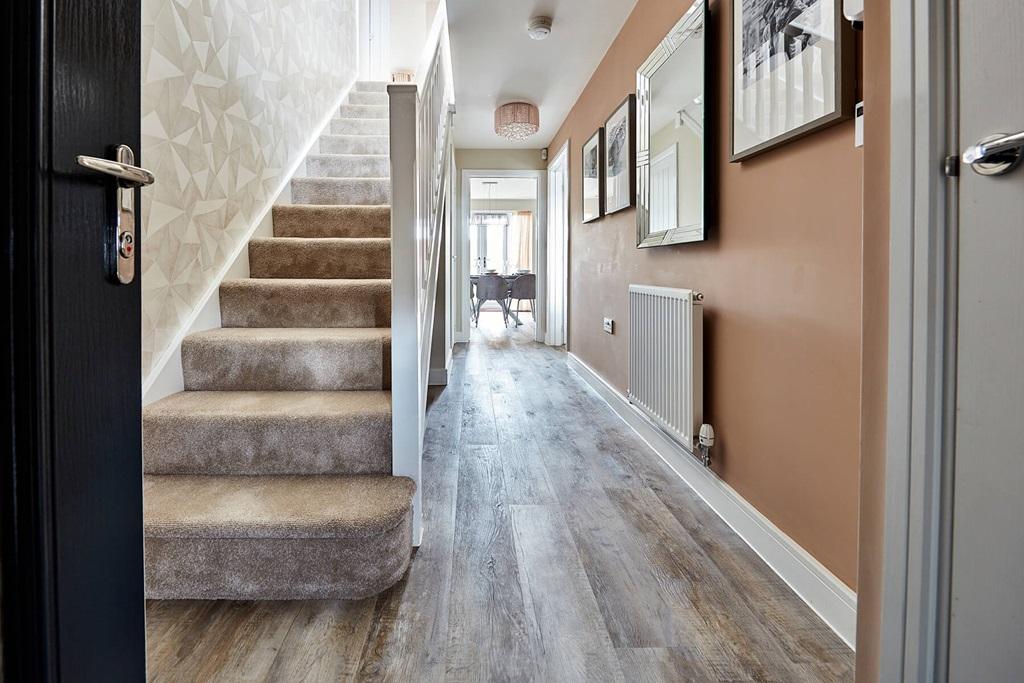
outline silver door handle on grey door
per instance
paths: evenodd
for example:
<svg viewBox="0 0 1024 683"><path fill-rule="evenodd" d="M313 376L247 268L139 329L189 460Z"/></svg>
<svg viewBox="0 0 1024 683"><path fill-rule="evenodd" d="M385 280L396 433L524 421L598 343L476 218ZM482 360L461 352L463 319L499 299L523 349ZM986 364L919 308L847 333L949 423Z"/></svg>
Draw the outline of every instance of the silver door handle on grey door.
<svg viewBox="0 0 1024 683"><path fill-rule="evenodd" d="M116 211L111 239L107 246L107 263L108 273L111 279L122 284L128 284L133 281L135 272L136 234L137 219L135 201L135 189L152 184L156 179L150 171L134 165L134 153L128 145L119 145L115 150L116 160L79 155L76 160L83 167L112 177L117 180L116 193Z"/></svg>
<svg viewBox="0 0 1024 683"><path fill-rule="evenodd" d="M970 165L976 173L989 176L1001 175L1010 172L1019 165L1024 157L1024 130L1013 135L995 134L984 138L964 151L962 157L963 162Z"/></svg>

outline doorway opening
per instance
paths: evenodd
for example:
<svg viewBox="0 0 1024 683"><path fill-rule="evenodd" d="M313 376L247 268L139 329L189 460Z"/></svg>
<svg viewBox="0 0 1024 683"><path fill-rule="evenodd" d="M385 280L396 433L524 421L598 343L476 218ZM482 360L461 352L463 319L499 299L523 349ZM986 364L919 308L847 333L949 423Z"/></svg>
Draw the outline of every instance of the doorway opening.
<svg viewBox="0 0 1024 683"><path fill-rule="evenodd" d="M463 175L461 237L463 256L459 275L464 311L460 340L469 341L472 329L495 324L515 330L543 342L545 298L544 289L546 262L546 227L544 171L465 171Z"/></svg>

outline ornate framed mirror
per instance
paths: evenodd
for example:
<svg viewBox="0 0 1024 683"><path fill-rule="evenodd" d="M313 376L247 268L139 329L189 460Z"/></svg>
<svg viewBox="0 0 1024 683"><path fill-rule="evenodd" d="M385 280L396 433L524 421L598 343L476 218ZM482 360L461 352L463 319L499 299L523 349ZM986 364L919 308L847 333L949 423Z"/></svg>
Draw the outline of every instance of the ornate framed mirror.
<svg viewBox="0 0 1024 683"><path fill-rule="evenodd" d="M637 71L637 246L641 248L700 241L705 240L707 215L705 196L709 133L706 112L706 93L708 50L705 27L706 17L706 0L696 0L693 4Z"/></svg>

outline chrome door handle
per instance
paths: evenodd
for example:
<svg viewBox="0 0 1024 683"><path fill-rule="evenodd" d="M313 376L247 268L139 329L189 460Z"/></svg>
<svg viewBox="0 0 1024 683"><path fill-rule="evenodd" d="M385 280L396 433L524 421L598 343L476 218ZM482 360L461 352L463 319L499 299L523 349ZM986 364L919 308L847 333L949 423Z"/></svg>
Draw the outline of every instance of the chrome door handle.
<svg viewBox="0 0 1024 683"><path fill-rule="evenodd" d="M76 157L77 163L85 168L112 176L118 179L119 186L125 188L131 188L147 186L155 182L155 177L149 170L133 165L134 155L129 147L124 144L117 148L118 161L82 155ZM127 150L128 161L122 161L122 148Z"/></svg>
<svg viewBox="0 0 1024 683"><path fill-rule="evenodd" d="M1010 172L1019 165L1024 157L1024 131L1012 135L998 134L988 136L965 150L962 155L963 162L970 165L976 173L989 176L1000 175Z"/></svg>
<svg viewBox="0 0 1024 683"><path fill-rule="evenodd" d="M112 235L106 246L108 276L114 281L126 285L133 281L135 272L136 230L135 189L152 184L156 179L150 171L134 165L134 153L128 145L119 145L115 151L117 160L111 160L79 155L76 163L86 168L112 177L117 180L116 195L116 212L113 220Z"/></svg>

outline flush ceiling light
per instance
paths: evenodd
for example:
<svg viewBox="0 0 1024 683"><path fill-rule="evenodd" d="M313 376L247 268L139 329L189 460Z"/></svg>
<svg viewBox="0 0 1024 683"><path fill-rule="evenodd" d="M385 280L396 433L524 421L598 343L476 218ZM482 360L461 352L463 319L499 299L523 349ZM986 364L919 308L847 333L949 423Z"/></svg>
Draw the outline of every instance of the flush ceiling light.
<svg viewBox="0 0 1024 683"><path fill-rule="evenodd" d="M539 111L535 105L524 102L513 102L501 106L495 110L494 123L494 129L497 134L511 140L521 141L538 132L539 128Z"/></svg>
<svg viewBox="0 0 1024 683"><path fill-rule="evenodd" d="M545 16L538 16L530 19L528 26L528 33L531 39L539 41L545 39L550 35L552 28L552 18Z"/></svg>

